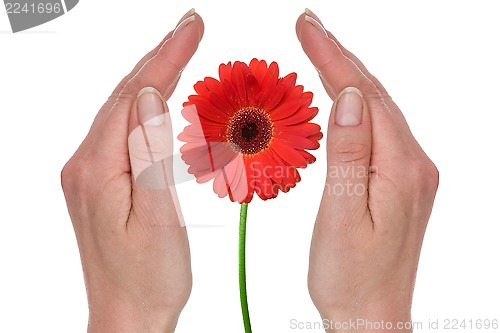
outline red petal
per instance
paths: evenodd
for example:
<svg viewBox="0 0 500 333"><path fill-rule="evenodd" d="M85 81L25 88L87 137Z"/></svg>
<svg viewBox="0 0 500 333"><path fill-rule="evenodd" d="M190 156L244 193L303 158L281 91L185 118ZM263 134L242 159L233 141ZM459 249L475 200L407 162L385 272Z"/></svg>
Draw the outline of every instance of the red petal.
<svg viewBox="0 0 500 333"><path fill-rule="evenodd" d="M246 155L248 156L244 156L245 169L246 173L246 179L247 183L248 193L247 197L242 201L248 203L252 200L254 192L254 177L253 170L250 165L253 161L253 157Z"/></svg>
<svg viewBox="0 0 500 333"><path fill-rule="evenodd" d="M256 70L259 63L259 60L255 58L254 58L250 61L249 66L249 68L251 72L251 73L255 75Z"/></svg>
<svg viewBox="0 0 500 333"><path fill-rule="evenodd" d="M228 193L228 185L229 187L227 176L223 170L221 170L221 171L215 178L213 185L213 189L216 194L221 198L225 197Z"/></svg>
<svg viewBox="0 0 500 333"><path fill-rule="evenodd" d="M222 83L219 81L211 77L206 77L204 80L206 86L210 92L215 92L221 94L223 94Z"/></svg>
<svg viewBox="0 0 500 333"><path fill-rule="evenodd" d="M295 73L291 73L289 74L280 80L285 86L287 89L291 88L296 85L297 74Z"/></svg>
<svg viewBox="0 0 500 333"><path fill-rule="evenodd" d="M192 104L188 104L190 105L185 106L181 112L184 118L188 121L193 124L201 124L201 123L214 126L221 125L220 123L211 121L208 119L201 116L197 111L196 105Z"/></svg>
<svg viewBox="0 0 500 333"><path fill-rule="evenodd" d="M208 97L208 98L212 104L225 113L230 117L236 112L236 110L233 106L226 98L224 94L220 94L216 92L209 92Z"/></svg>
<svg viewBox="0 0 500 333"><path fill-rule="evenodd" d="M197 94L200 95L204 96L208 96L209 90L206 85L205 82L201 81L198 81L194 86L194 88Z"/></svg>
<svg viewBox="0 0 500 333"><path fill-rule="evenodd" d="M279 157L283 159L284 162L291 166L299 167L303 168L307 166L307 163L303 156L294 149L278 138L274 138L272 142L271 147L276 153Z"/></svg>
<svg viewBox="0 0 500 333"><path fill-rule="evenodd" d="M265 171L267 177L271 178L274 182L279 183L282 181L283 177L283 172L271 153L271 150L267 149L258 154L261 160L261 161L264 165L264 173Z"/></svg>
<svg viewBox="0 0 500 333"><path fill-rule="evenodd" d="M296 183L300 181L300 176L296 168L292 167L288 167L287 170L286 174L283 181L281 190L286 193L287 192L292 188L296 186Z"/></svg>
<svg viewBox="0 0 500 333"><path fill-rule="evenodd" d="M196 106L194 104L190 104L185 106L184 107L181 112L181 113L185 119L191 123L200 123L199 115L198 114L196 110Z"/></svg>
<svg viewBox="0 0 500 333"><path fill-rule="evenodd" d="M184 154L186 152L190 151L194 151L194 149L198 149L199 147L207 145L206 144L206 143L202 141L198 141L200 142L188 142L183 145L180 149L180 152Z"/></svg>
<svg viewBox="0 0 500 333"><path fill-rule="evenodd" d="M238 156L229 146L227 143L221 142L206 142L206 145L190 146L187 144L182 147L182 159L195 170L200 172L206 170L210 170L210 172L223 168L225 165Z"/></svg>
<svg viewBox="0 0 500 333"><path fill-rule="evenodd" d="M300 99L303 94L303 86L299 85L292 88L286 90L285 94L283 97L283 102L285 102L293 100L300 100ZM300 104L303 105L303 103Z"/></svg>
<svg viewBox="0 0 500 333"><path fill-rule="evenodd" d="M240 195L243 199L247 193L245 193L242 195L239 193L235 193L239 181L241 176L241 167L243 164L242 157L240 156L230 161L230 162L225 165L222 172L226 174L226 178L228 181L228 193L230 196L231 201L235 201Z"/></svg>
<svg viewBox="0 0 500 333"><path fill-rule="evenodd" d="M271 179L267 177L264 171L263 167L266 165L261 161L259 157L255 156L251 167L254 169L254 173L256 180L256 184L255 191L260 198L264 200L271 199L269 198L274 198L272 188L272 183Z"/></svg>
<svg viewBox="0 0 500 333"><path fill-rule="evenodd" d="M264 60L258 61L256 60L258 59L253 59L250 65L250 70L252 73L256 78L259 84L261 85L264 79L267 72L267 64Z"/></svg>
<svg viewBox="0 0 500 333"><path fill-rule="evenodd" d="M302 123L300 124L291 126L287 126L287 131L292 134L304 137L308 137L313 135L319 133L321 129L320 126L314 123Z"/></svg>
<svg viewBox="0 0 500 333"><path fill-rule="evenodd" d="M310 117L306 120L304 121L310 121L318 114L319 110L317 107L310 107L309 110L311 112Z"/></svg>
<svg viewBox="0 0 500 333"><path fill-rule="evenodd" d="M301 97L302 105L307 106L309 106L312 102L313 97L313 93L311 92L304 92Z"/></svg>
<svg viewBox="0 0 500 333"><path fill-rule="evenodd" d="M311 164L315 162L316 160L316 158L311 154L310 153L303 150L299 150L298 152L305 158L308 164Z"/></svg>
<svg viewBox="0 0 500 333"><path fill-rule="evenodd" d="M184 128L183 132L179 134L178 138L182 141L181 136L183 137L185 136L190 137L194 139L202 139L208 136L217 136L220 132L222 128L218 128L214 126L210 126L210 128L202 128L201 126L197 125L189 125ZM188 140L191 141L193 140Z"/></svg>
<svg viewBox="0 0 500 333"><path fill-rule="evenodd" d="M283 178L281 182L277 184L283 192L288 192L290 188L296 187L295 186L295 177L292 176L290 172L292 170L297 170L293 167L285 165L286 162L278 155L273 151L271 151L271 156L272 154L273 158L278 166Z"/></svg>
<svg viewBox="0 0 500 333"><path fill-rule="evenodd" d="M264 96L262 92L263 91L259 91L255 98L255 107L260 108L262 107L263 101L264 100Z"/></svg>
<svg viewBox="0 0 500 333"><path fill-rule="evenodd" d="M319 143L316 141L312 141L304 137L288 134L290 133L285 133L281 132L283 133L277 133L275 137L276 138L278 138L288 145L294 148L299 149L303 149L314 150L319 148Z"/></svg>
<svg viewBox="0 0 500 333"><path fill-rule="evenodd" d="M278 120L286 118L290 116L294 113L300 108L301 104L299 100L294 100L284 103L280 103L276 108L270 111L271 119L273 121L278 121Z"/></svg>
<svg viewBox="0 0 500 333"><path fill-rule="evenodd" d="M197 175L196 178L197 183L202 184L207 182L211 180L217 176L220 171L221 170L217 170L214 172L209 173L202 175Z"/></svg>
<svg viewBox="0 0 500 333"><path fill-rule="evenodd" d="M249 106L256 106L256 102L258 98L258 95L260 91L259 85L257 79L252 74L248 74L246 78L247 93L248 103Z"/></svg>
<svg viewBox="0 0 500 333"><path fill-rule="evenodd" d="M275 123L275 126L278 126L293 125L309 121L310 120L316 116L318 112L318 108L309 108L304 106L300 108L297 112L293 114L289 117L280 120Z"/></svg>
<svg viewBox="0 0 500 333"><path fill-rule="evenodd" d="M237 162L237 166L234 180L231 184L231 190L234 200L240 202L244 201L248 194L248 185L245 168L244 157L241 155L234 160Z"/></svg>
<svg viewBox="0 0 500 333"><path fill-rule="evenodd" d="M262 108L268 112L275 108L282 99L285 93L285 89L284 85L278 85L274 87L273 87L265 97L262 106Z"/></svg>
<svg viewBox="0 0 500 333"><path fill-rule="evenodd" d="M227 65L225 64L221 64L219 67L219 73L220 81L222 82L225 80L231 81L231 79L232 65L230 61Z"/></svg>
<svg viewBox="0 0 500 333"><path fill-rule="evenodd" d="M261 86L261 91L265 94L263 95L268 95L270 89L276 86L278 82L278 80L279 70L277 65L274 61L269 67L265 76L260 84Z"/></svg>
<svg viewBox="0 0 500 333"><path fill-rule="evenodd" d="M196 110L198 114L212 121L220 123L225 124L229 119L228 115L214 105L207 99L201 96L190 96L189 99L196 107Z"/></svg>
<svg viewBox="0 0 500 333"><path fill-rule="evenodd" d="M236 62L233 69L232 74L232 78L231 82L233 85L236 91L240 101L240 105L247 105L247 92L245 78L243 72L242 66L240 62Z"/></svg>
<svg viewBox="0 0 500 333"><path fill-rule="evenodd" d="M236 110L240 109L241 105L240 100L238 94L233 86L230 81L226 80L222 82L224 93L227 99Z"/></svg>
<svg viewBox="0 0 500 333"><path fill-rule="evenodd" d="M323 138L323 134L324 133L320 132L318 133L317 133L307 137L310 140L318 141L322 139Z"/></svg>

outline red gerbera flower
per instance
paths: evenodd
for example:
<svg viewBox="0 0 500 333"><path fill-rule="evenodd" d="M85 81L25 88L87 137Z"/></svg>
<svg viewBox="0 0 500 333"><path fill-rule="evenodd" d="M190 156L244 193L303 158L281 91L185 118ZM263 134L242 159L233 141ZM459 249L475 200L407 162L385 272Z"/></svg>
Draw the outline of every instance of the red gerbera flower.
<svg viewBox="0 0 500 333"><path fill-rule="evenodd" d="M297 168L304 168L315 161L315 157L306 151L319 148L319 141L322 137L319 125L309 122L318 112L317 107L310 107L314 95L310 92L303 92L303 86L296 85L297 76L294 72L280 79L278 65L274 62L267 66L266 62L253 59L249 66L241 62L221 64L219 68L220 81L210 77L196 83L194 87L197 95L189 96L189 101L184 104L183 115L190 123L179 136L180 140L186 142L181 148L182 158L189 166L188 172L195 175L199 184L214 179L214 191L221 197L228 195L231 201L250 202L254 192L264 200L276 197L280 191L287 192L301 180Z"/></svg>

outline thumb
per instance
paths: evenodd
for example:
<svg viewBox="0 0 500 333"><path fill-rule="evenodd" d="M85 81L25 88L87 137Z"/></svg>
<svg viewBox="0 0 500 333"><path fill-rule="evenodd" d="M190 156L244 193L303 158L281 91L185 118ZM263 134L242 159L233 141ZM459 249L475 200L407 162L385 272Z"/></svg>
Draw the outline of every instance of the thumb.
<svg viewBox="0 0 500 333"><path fill-rule="evenodd" d="M139 92L130 115L128 144L133 186L132 199L132 206L136 213L142 215L146 214L148 218L140 220L157 225L171 224L178 219L183 226L183 220L175 189L172 168L172 158L173 146L171 118L165 101L159 91L151 87L146 87Z"/></svg>
<svg viewBox="0 0 500 333"><path fill-rule="evenodd" d="M364 212L367 206L369 172L372 142L371 135L371 124L369 110L359 89L348 86L339 94L332 108L329 124L327 143L327 157L328 169L325 194L331 197L333 205L344 212L361 211L357 208Z"/></svg>

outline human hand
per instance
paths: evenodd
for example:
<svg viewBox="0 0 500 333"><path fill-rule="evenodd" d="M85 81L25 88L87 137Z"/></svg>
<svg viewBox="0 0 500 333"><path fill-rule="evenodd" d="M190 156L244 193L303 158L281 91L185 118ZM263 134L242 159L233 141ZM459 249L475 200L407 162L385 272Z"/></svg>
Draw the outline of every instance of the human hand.
<svg viewBox="0 0 500 333"><path fill-rule="evenodd" d="M196 50L204 32L204 26L201 17L192 10L185 14L174 31L170 32L156 48L147 54L119 84L99 112L86 138L62 171L62 185L79 246L87 291L89 307L89 332L173 332L179 315L189 297L192 281L189 248L187 234L176 206L177 199L172 181L172 166L166 158L171 156L172 136L168 111L165 101L172 93L183 69Z"/></svg>
<svg viewBox="0 0 500 333"><path fill-rule="evenodd" d="M312 299L323 318L339 323L360 319L373 322L390 322L395 329L398 323L410 322L412 297L420 251L427 223L430 216L438 184L438 171L414 138L400 110L377 79L371 75L360 61L340 44L330 32L326 31L318 17L308 10L297 20L296 31L303 48L318 72L327 92L334 102L329 123L327 142L327 180L312 239L308 283ZM351 330L336 330L329 326L326 332L346 332ZM371 331L367 327L357 327L356 332ZM397 328L400 332L412 330L407 328Z"/></svg>

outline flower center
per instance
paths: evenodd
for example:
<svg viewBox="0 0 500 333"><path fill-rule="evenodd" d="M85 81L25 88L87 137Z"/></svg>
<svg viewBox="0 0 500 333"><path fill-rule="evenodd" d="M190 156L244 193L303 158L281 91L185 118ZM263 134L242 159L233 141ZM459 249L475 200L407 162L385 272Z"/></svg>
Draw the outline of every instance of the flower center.
<svg viewBox="0 0 500 333"><path fill-rule="evenodd" d="M226 133L228 141L236 152L247 154L255 154L267 148L272 138L273 130L273 125L269 115L262 110L253 107L249 107L240 110L230 119L227 128Z"/></svg>

